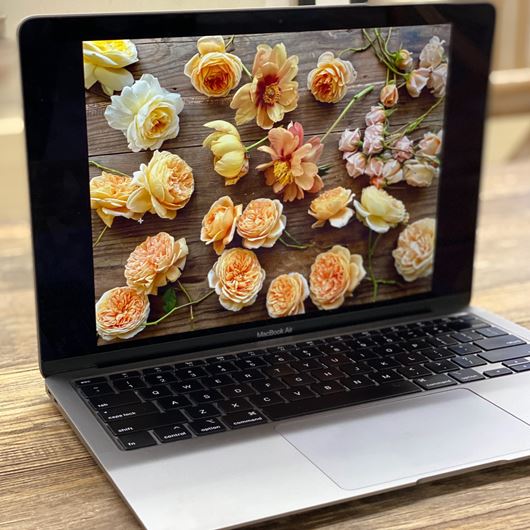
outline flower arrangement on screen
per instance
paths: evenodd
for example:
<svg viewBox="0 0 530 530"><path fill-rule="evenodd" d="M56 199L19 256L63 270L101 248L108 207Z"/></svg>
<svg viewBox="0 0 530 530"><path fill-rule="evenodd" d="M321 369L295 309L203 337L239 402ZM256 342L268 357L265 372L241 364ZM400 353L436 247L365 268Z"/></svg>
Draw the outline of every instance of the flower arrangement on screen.
<svg viewBox="0 0 530 530"><path fill-rule="evenodd" d="M435 36L424 46L417 61L407 49L389 50L390 30L385 38L380 30L363 30L366 46L321 54L302 87L297 80L299 56L289 55L284 43L258 44L251 69L235 54L233 37L227 41L221 36L201 37L197 42L197 53L186 62L184 72L194 89L205 98L230 98L229 107L234 110L234 123L216 119L203 125L211 132L204 137L203 148L212 154L212 167L227 188L211 205L197 228L197 238L212 249L212 265L206 281L211 289L195 300L181 282L189 251L186 240L162 231L149 237L130 252L123 271L125 284L106 291L96 303L96 329L102 340L127 339L160 322L179 310L187 307L193 320L193 308L214 293L226 311L238 311L255 304L271 271L264 271L255 249L270 249L279 244L298 249L310 248L289 234L284 204L313 195L307 214L307 230L318 230L327 225L344 231L350 223L362 223L368 231L367 255L353 254L344 246L336 245L316 255L307 277L296 269L272 278L267 288L265 304L269 317L276 318L304 314L308 300L318 309L326 311L341 307L363 280L372 282L374 302L381 286L398 282L375 277L373 265L374 250L380 238L390 230L402 229L392 255L396 270L406 283L432 275L436 220L427 217L410 223L406 205L392 195L392 187L399 183L414 187L429 187L439 174L442 131L427 131L419 141L410 140L410 135L444 99L448 65L442 40ZM153 150L150 162L141 165L132 176L90 161L103 171L90 181L91 206L105 224L96 245L117 216L140 222L147 213L171 220L188 204L194 192L194 169L177 154L162 149L165 141L178 137L184 102L180 94L162 87L156 77L147 73L135 80L126 67L140 60L133 41L116 41L91 41L83 43L86 89L99 82L104 93L112 99L103 114L109 126L122 132L131 151ZM306 138L302 123L288 121L287 115L297 107L301 90L308 90L317 104L335 105L349 95L358 74L348 56L371 49L388 73L377 104L365 115L365 127L343 130L338 144L347 174L353 179L367 179L358 198L350 188L326 186L326 167L318 164L324 149L335 149L325 141L354 104L375 88L371 84L354 94L324 135ZM428 89L434 98L431 109L399 129L391 131L390 122L404 89L413 99ZM260 179L277 198L257 198L245 204L235 204L228 190L244 178ZM237 127L253 120L266 134L252 145L244 145ZM150 297L162 297L164 314L156 320L149 321ZM266 154L267 161L253 166L251 152L256 149ZM175 291L183 293L187 301L178 305ZM170 284L174 287L159 294L159 289Z"/></svg>

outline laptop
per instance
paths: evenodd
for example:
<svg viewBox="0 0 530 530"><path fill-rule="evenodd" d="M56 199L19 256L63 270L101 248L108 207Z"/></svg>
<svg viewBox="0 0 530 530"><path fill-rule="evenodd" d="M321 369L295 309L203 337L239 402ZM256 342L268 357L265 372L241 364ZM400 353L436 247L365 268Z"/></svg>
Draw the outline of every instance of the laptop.
<svg viewBox="0 0 530 530"><path fill-rule="evenodd" d="M427 4L82 16L38 17L25 20L19 32L31 201L40 366L49 396L143 526L150 529L237 527L530 456L530 331L470 305L483 131L494 17L490 4Z"/></svg>

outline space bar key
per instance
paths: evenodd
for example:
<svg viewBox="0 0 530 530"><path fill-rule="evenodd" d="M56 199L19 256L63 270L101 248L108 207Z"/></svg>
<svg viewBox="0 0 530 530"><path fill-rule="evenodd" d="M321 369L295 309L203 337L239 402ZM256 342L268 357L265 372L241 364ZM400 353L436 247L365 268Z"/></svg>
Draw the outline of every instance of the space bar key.
<svg viewBox="0 0 530 530"><path fill-rule="evenodd" d="M261 409L271 420L276 421L307 414L329 410L376 400L399 396L413 393L421 391L419 387L408 381L398 381L374 386L361 388L345 392L330 394L325 396L305 399L293 402L268 406Z"/></svg>

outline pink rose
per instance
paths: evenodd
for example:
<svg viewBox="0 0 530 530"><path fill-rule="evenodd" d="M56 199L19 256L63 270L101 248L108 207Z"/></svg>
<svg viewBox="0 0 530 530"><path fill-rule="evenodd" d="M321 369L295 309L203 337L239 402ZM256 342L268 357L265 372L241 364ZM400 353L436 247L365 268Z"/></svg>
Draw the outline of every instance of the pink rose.
<svg viewBox="0 0 530 530"><path fill-rule="evenodd" d="M386 115L384 109L379 105L375 106L372 106L370 111L366 114L365 118L366 126L370 126L378 124L383 124L386 119Z"/></svg>
<svg viewBox="0 0 530 530"><path fill-rule="evenodd" d="M368 126L365 131L363 145L363 152L368 155L376 154L383 150L383 130L384 132L383 124L377 122L376 124Z"/></svg>
<svg viewBox="0 0 530 530"><path fill-rule="evenodd" d="M406 83L406 88L408 92L411 97L418 97L423 89L426 85L429 79L430 73L430 69L426 68L419 68L411 71L408 75Z"/></svg>
<svg viewBox="0 0 530 530"><path fill-rule="evenodd" d="M355 178L364 174L366 168L367 162L367 157L361 152L354 153L349 153L345 154L346 166L347 171L350 177Z"/></svg>
<svg viewBox="0 0 530 530"><path fill-rule="evenodd" d="M357 151L361 140L361 135L360 130L361 129L357 128L353 130L348 129L344 130L339 140L339 145L338 149L346 154L342 156L345 157L347 153L353 153Z"/></svg>
<svg viewBox="0 0 530 530"><path fill-rule="evenodd" d="M382 88L380 94L380 102L387 108L395 106L398 102L399 98L398 89L395 83L389 83Z"/></svg>
<svg viewBox="0 0 530 530"><path fill-rule="evenodd" d="M431 156L435 156L439 154L441 149L442 141L442 129L436 134L429 132L425 133L423 137L418 144L418 151L423 154Z"/></svg>
<svg viewBox="0 0 530 530"><path fill-rule="evenodd" d="M385 182L388 185L397 183L403 180L403 173L402 168L400 162L394 159L390 159L385 162L382 172L382 175Z"/></svg>
<svg viewBox="0 0 530 530"><path fill-rule="evenodd" d="M371 177L378 177L382 176L383 171L384 163L382 159L378 157L370 157L365 170L365 174Z"/></svg>
<svg viewBox="0 0 530 530"><path fill-rule="evenodd" d="M402 163L406 160L410 159L413 155L413 141L406 136L401 136L393 145L393 156L398 162Z"/></svg>

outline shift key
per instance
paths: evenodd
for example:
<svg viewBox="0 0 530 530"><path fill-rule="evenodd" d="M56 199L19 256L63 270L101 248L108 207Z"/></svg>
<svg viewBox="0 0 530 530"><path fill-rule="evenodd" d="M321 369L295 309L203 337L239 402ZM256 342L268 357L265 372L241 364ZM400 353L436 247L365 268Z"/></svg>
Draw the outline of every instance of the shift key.
<svg viewBox="0 0 530 530"><path fill-rule="evenodd" d="M498 349L479 353L480 356L489 362L493 363L497 362L501 362L514 359L530 356L530 344L523 344L521 345L505 348Z"/></svg>
<svg viewBox="0 0 530 530"><path fill-rule="evenodd" d="M112 422L108 426L111 431L116 435L120 435L133 432L149 430L180 423L187 421L182 413L178 410L174 410L163 413L159 413L147 414L127 419Z"/></svg>
<svg viewBox="0 0 530 530"><path fill-rule="evenodd" d="M524 345L525 341L522 340L515 336L511 335L503 335L503 336L485 339L475 341L475 344L485 350L494 350L502 348L515 346L520 345Z"/></svg>

